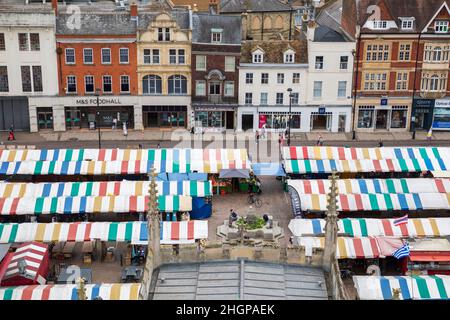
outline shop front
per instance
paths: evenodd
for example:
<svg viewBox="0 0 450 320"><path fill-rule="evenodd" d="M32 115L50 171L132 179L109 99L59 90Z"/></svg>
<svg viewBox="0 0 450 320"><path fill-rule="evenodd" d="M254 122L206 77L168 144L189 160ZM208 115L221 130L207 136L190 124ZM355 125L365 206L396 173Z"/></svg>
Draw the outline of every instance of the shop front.
<svg viewBox="0 0 450 320"><path fill-rule="evenodd" d="M9 130L12 125L16 131L28 131L30 128L30 120L28 98L26 97L0 97L0 131L5 131Z"/></svg>
<svg viewBox="0 0 450 320"><path fill-rule="evenodd" d="M87 106L85 107L64 107L65 114L66 128L67 130L78 129L94 129L100 126L100 128L113 128L114 124L115 126L122 129L123 123L126 123L128 129L134 126L134 106L103 106L99 109L95 106Z"/></svg>
<svg viewBox="0 0 450 320"><path fill-rule="evenodd" d="M267 130L278 132L284 132L288 128L289 120L289 112L259 112L259 129L266 125ZM291 112L291 130L299 130L301 126L301 112Z"/></svg>
<svg viewBox="0 0 450 320"><path fill-rule="evenodd" d="M143 105L143 120L144 128L187 128L187 106L151 106Z"/></svg>
<svg viewBox="0 0 450 320"><path fill-rule="evenodd" d="M432 126L433 130L439 130L446 131L450 130L450 100L444 99L436 99L435 102L434 112Z"/></svg>
<svg viewBox="0 0 450 320"><path fill-rule="evenodd" d="M195 128L200 128L203 130L210 132L223 132L228 129L234 129L235 108L238 106L230 106L226 107L222 106L218 107L210 106L198 106L194 105Z"/></svg>
<svg viewBox="0 0 450 320"><path fill-rule="evenodd" d="M413 130L424 130L428 131L430 128L432 123L433 113L435 103L435 99L414 99L412 122L414 127Z"/></svg>

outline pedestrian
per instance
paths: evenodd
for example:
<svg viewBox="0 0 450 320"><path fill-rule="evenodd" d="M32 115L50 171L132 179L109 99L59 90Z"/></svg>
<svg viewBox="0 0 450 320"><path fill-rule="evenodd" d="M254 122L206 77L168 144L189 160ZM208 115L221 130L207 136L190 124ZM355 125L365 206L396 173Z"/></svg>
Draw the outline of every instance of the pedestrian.
<svg viewBox="0 0 450 320"><path fill-rule="evenodd" d="M320 134L319 137L317 141L317 146L323 146L323 142L324 144L323 139L323 138Z"/></svg>
<svg viewBox="0 0 450 320"><path fill-rule="evenodd" d="M380 148L383 147L384 147L384 143L383 143L382 139L380 139L378 145Z"/></svg>
<svg viewBox="0 0 450 320"><path fill-rule="evenodd" d="M433 136L432 129L431 127L427 134L427 140L430 141L432 140L432 134Z"/></svg>
<svg viewBox="0 0 450 320"><path fill-rule="evenodd" d="M117 127L117 120L115 117L113 120L113 124L112 128L114 131Z"/></svg>
<svg viewBox="0 0 450 320"><path fill-rule="evenodd" d="M124 136L127 136L128 135L127 126L126 122L123 122L123 132Z"/></svg>
<svg viewBox="0 0 450 320"><path fill-rule="evenodd" d="M233 222L237 221L238 219L238 214L234 211L233 207L230 211L229 220L229 227L232 227Z"/></svg>
<svg viewBox="0 0 450 320"><path fill-rule="evenodd" d="M266 137L267 124L265 122L262 127L262 131L261 138L265 139Z"/></svg>
<svg viewBox="0 0 450 320"><path fill-rule="evenodd" d="M257 128L255 136L256 138L256 143L258 143L260 138L260 132Z"/></svg>
<svg viewBox="0 0 450 320"><path fill-rule="evenodd" d="M157 145L157 149L160 149L161 147L159 142Z"/></svg>
<svg viewBox="0 0 450 320"><path fill-rule="evenodd" d="M12 141L15 140L14 132L11 130L10 129L8 137L8 141Z"/></svg>

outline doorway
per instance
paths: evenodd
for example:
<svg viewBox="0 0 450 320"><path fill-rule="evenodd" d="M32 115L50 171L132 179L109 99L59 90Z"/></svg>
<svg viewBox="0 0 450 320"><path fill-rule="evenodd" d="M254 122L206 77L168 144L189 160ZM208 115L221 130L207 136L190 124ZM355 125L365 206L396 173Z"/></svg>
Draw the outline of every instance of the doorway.
<svg viewBox="0 0 450 320"><path fill-rule="evenodd" d="M234 129L234 112L232 111L227 111L226 114L226 129Z"/></svg>
<svg viewBox="0 0 450 320"><path fill-rule="evenodd" d="M253 118L254 118L253 114L243 114L242 117L242 130L244 131L251 130L249 129L253 130Z"/></svg>
<svg viewBox="0 0 450 320"><path fill-rule="evenodd" d="M377 110L376 123L376 129L379 130L386 130L388 126L388 114L389 110Z"/></svg>
<svg viewBox="0 0 450 320"><path fill-rule="evenodd" d="M339 115L338 124L338 132L345 132L346 130L346 116L345 114L341 114Z"/></svg>
<svg viewBox="0 0 450 320"><path fill-rule="evenodd" d="M40 130L51 129L53 129L53 113L52 108L37 108L38 126Z"/></svg>
<svg viewBox="0 0 450 320"><path fill-rule="evenodd" d="M331 129L331 121L332 115L330 114L312 114L311 117L311 130L324 131L330 131Z"/></svg>

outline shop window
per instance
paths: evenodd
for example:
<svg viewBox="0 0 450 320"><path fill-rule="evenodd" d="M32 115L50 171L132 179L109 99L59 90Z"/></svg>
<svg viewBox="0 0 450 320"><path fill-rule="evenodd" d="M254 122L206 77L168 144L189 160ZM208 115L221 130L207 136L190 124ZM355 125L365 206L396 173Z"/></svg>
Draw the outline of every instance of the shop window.
<svg viewBox="0 0 450 320"><path fill-rule="evenodd" d="M7 66L0 66L0 92L8 92L9 90L8 75Z"/></svg>
<svg viewBox="0 0 450 320"><path fill-rule="evenodd" d="M374 115L375 109L374 111L374 107L369 107L363 108L365 107L361 107L359 108L358 117L358 128L373 128Z"/></svg>
<svg viewBox="0 0 450 320"><path fill-rule="evenodd" d="M103 91L104 93L108 93L112 92L112 76L106 75L104 76L103 77Z"/></svg>
<svg viewBox="0 0 450 320"><path fill-rule="evenodd" d="M182 75L173 75L169 77L168 82L168 93L171 94L186 94L187 92L187 78Z"/></svg>
<svg viewBox="0 0 450 320"><path fill-rule="evenodd" d="M76 81L76 77L74 76L68 76L67 79L67 93L75 93L77 92Z"/></svg>
<svg viewBox="0 0 450 320"><path fill-rule="evenodd" d="M402 128L406 128L407 124L407 118L408 108L403 106L393 106L391 114L391 128L399 129Z"/></svg>
<svg viewBox="0 0 450 320"><path fill-rule="evenodd" d="M31 92L32 90L31 75L30 66L21 66L21 70L22 86L22 91L25 92Z"/></svg>
<svg viewBox="0 0 450 320"><path fill-rule="evenodd" d="M122 75L121 77L120 75L120 79L121 91L122 93L126 93L130 92L129 77L128 75Z"/></svg>
<svg viewBox="0 0 450 320"><path fill-rule="evenodd" d="M111 62L111 50L108 48L103 48L101 49L102 59L102 64L110 64Z"/></svg>
<svg viewBox="0 0 450 320"><path fill-rule="evenodd" d="M262 73L261 76L261 84L268 84L269 82L269 74L267 73Z"/></svg>
<svg viewBox="0 0 450 320"><path fill-rule="evenodd" d="M66 48L65 50L65 54L66 64L75 64L75 49L71 48Z"/></svg>
<svg viewBox="0 0 450 320"><path fill-rule="evenodd" d="M144 76L142 81L143 91L144 94L162 94L162 78L156 75L147 75L145 76Z"/></svg>
<svg viewBox="0 0 450 320"><path fill-rule="evenodd" d="M91 75L87 75L89 76L85 76L85 92L88 93L94 93L94 77Z"/></svg>

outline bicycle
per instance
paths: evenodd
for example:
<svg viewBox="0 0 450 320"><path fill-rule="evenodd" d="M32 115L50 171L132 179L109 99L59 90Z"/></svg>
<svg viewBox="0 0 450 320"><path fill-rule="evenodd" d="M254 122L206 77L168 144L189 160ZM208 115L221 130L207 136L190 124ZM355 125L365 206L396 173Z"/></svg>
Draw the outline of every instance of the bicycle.
<svg viewBox="0 0 450 320"><path fill-rule="evenodd" d="M260 208L262 206L262 202L256 194L252 193L250 193L247 200L248 200L248 204L253 204L256 206L254 207Z"/></svg>

